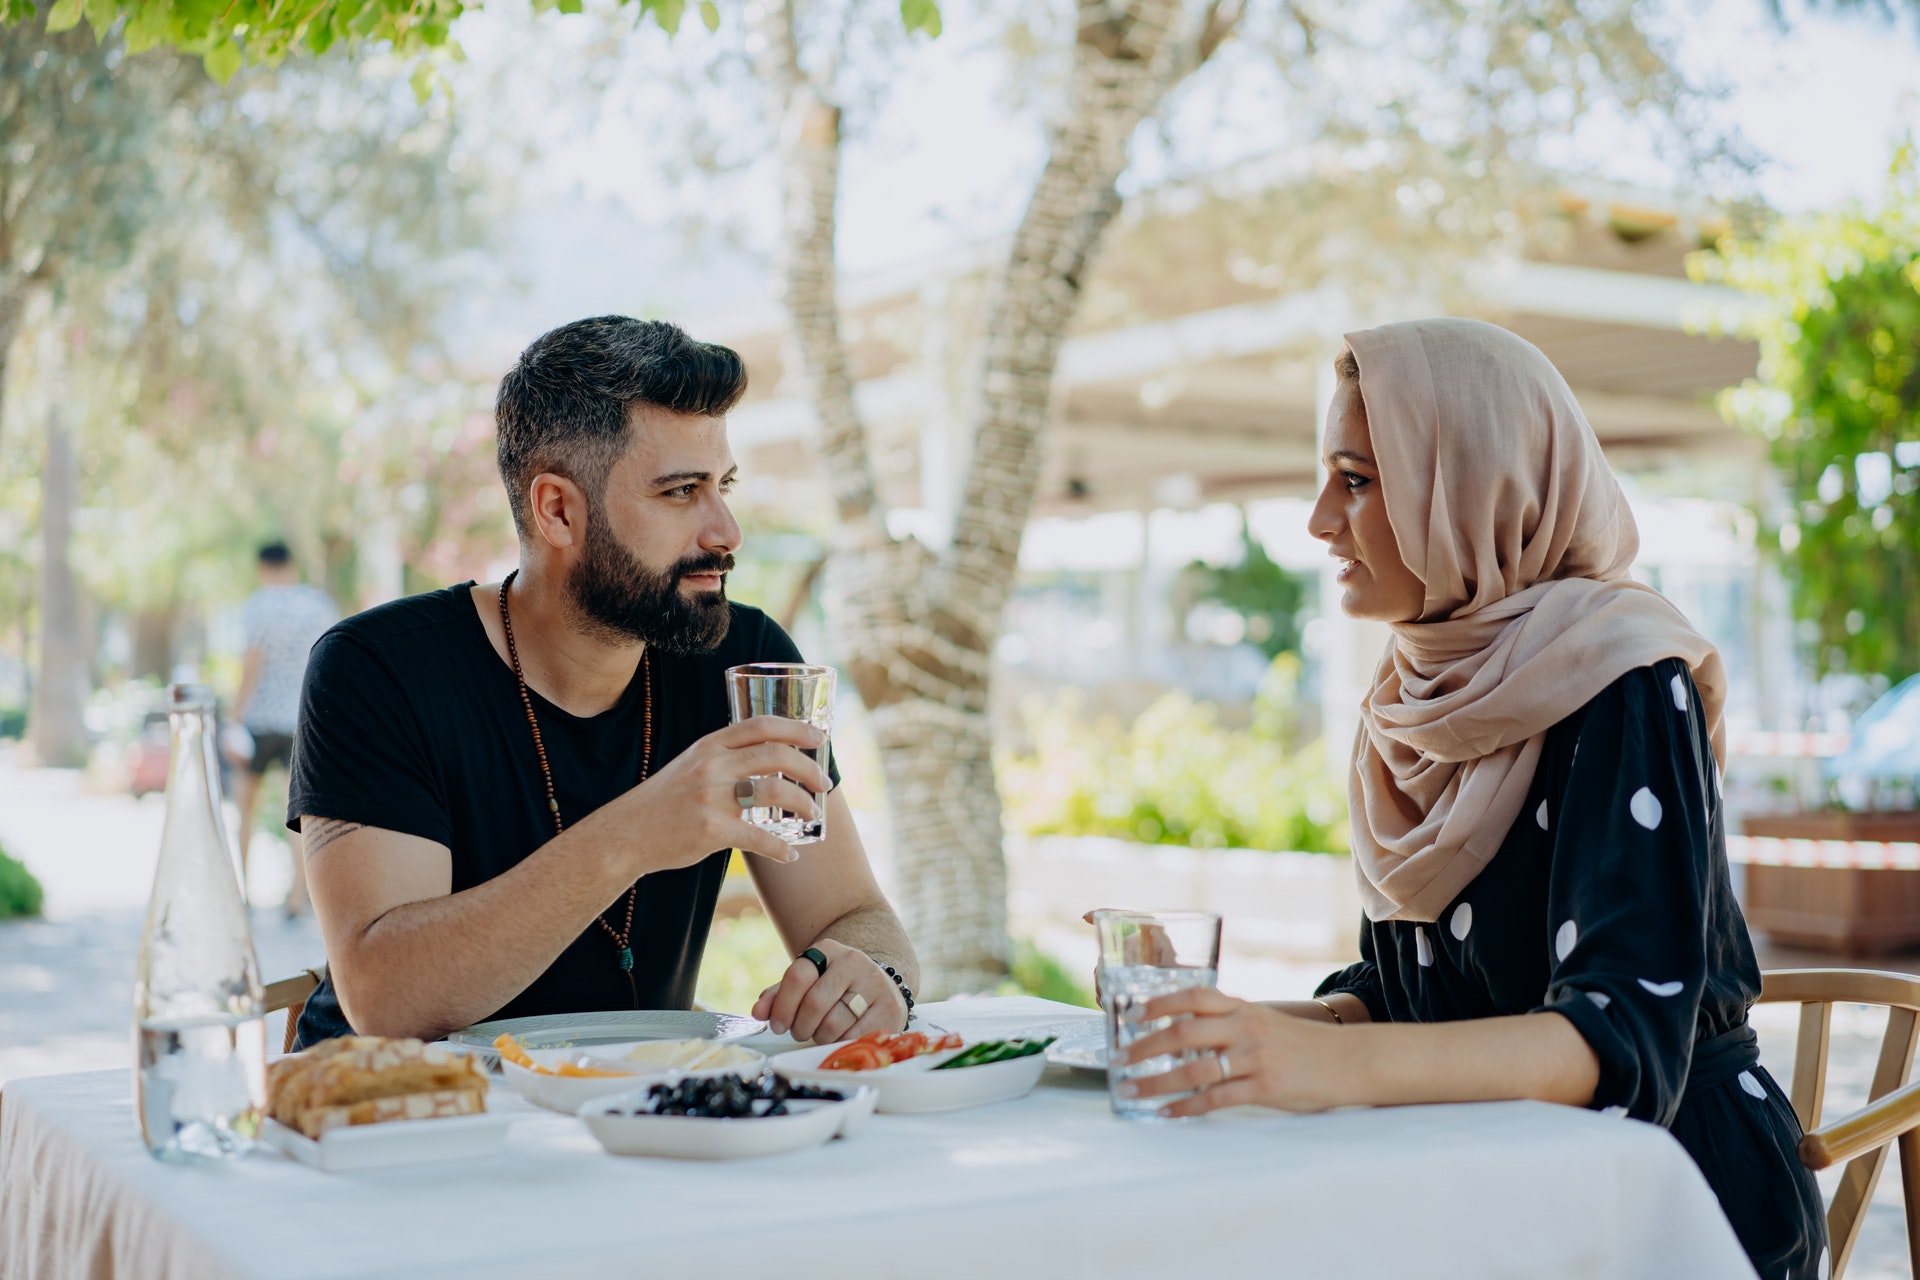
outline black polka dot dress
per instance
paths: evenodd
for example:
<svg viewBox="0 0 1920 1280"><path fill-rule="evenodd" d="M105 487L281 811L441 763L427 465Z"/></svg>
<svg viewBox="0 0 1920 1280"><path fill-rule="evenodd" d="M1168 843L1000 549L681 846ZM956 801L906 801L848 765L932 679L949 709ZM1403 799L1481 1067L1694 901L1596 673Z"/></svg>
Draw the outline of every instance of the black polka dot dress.
<svg viewBox="0 0 1920 1280"><path fill-rule="evenodd" d="M1719 786L1704 716L1685 663L1672 659L1630 672L1549 731L1526 804L1493 860L1432 923L1372 922L1362 928L1362 961L1329 978L1316 994L1348 992L1365 1001L1374 1020L1432 1022L1551 1011L1567 1016L1591 1046L1601 1065L1593 1109L1668 1127L1702 1169L1762 1280L1824 1280L1827 1271L1825 1218L1816 1184L1795 1156L1801 1129L1784 1093L1762 1067L1746 1013L1761 988L1758 965L1729 880Z"/></svg>

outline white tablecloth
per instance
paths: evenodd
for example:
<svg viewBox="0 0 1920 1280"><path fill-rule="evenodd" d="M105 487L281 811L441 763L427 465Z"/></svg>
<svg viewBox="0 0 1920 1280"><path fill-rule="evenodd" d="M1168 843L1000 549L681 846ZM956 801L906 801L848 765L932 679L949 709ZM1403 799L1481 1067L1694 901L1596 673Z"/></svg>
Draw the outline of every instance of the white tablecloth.
<svg viewBox="0 0 1920 1280"><path fill-rule="evenodd" d="M350 1175L324 1175L270 1153L219 1167L165 1165L147 1156L135 1132L125 1071L15 1080L0 1099L0 1275L10 1280L388 1277L522 1280L657 1277L1088 1277L1474 1277L1751 1280L1752 1273L1708 1186L1671 1135L1653 1126L1545 1104L1505 1103L1291 1116L1250 1110L1183 1124L1134 1124L1112 1118L1103 1089L1053 1067L1039 1089L1020 1101L939 1116L875 1116L856 1138L769 1159L711 1164L608 1156L575 1119L529 1110L512 1127L503 1156ZM1015 997L926 1006L929 1020L972 1036L998 1035L1085 1012Z"/></svg>

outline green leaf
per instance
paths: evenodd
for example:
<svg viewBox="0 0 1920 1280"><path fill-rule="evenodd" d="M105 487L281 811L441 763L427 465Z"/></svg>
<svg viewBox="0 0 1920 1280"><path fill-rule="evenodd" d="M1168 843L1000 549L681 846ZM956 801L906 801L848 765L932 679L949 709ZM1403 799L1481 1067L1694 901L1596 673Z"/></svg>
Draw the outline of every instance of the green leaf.
<svg viewBox="0 0 1920 1280"><path fill-rule="evenodd" d="M417 102L423 104L432 96L436 78L432 65L423 61L414 68L410 78L410 84Z"/></svg>
<svg viewBox="0 0 1920 1280"><path fill-rule="evenodd" d="M153 47L167 36L169 13L167 5L154 0L142 6L125 27L124 36L128 51L136 54Z"/></svg>
<svg viewBox="0 0 1920 1280"><path fill-rule="evenodd" d="M203 63L209 75L219 83L225 84L241 66L244 59L242 49L229 38L217 44L203 56Z"/></svg>
<svg viewBox="0 0 1920 1280"><path fill-rule="evenodd" d="M560 12L564 14L577 14L583 12L583 5L582 0L557 0L555 7Z"/></svg>
<svg viewBox="0 0 1920 1280"><path fill-rule="evenodd" d="M904 27L910 33L917 30L924 31L931 37L937 38L942 32L942 19L937 0L901 0L901 16Z"/></svg>
<svg viewBox="0 0 1920 1280"><path fill-rule="evenodd" d="M719 28L721 20L720 12L713 0L701 0L700 7L700 13L704 24L709 32L716 32Z"/></svg>
<svg viewBox="0 0 1920 1280"><path fill-rule="evenodd" d="M685 0L652 0L651 9L656 20L663 29L670 34L676 34L685 11Z"/></svg>
<svg viewBox="0 0 1920 1280"><path fill-rule="evenodd" d="M68 30L76 26L82 17L84 0L57 0L48 13L46 29L50 33Z"/></svg>
<svg viewBox="0 0 1920 1280"><path fill-rule="evenodd" d="M87 20L97 39L104 39L118 17L116 0L85 0L84 9Z"/></svg>

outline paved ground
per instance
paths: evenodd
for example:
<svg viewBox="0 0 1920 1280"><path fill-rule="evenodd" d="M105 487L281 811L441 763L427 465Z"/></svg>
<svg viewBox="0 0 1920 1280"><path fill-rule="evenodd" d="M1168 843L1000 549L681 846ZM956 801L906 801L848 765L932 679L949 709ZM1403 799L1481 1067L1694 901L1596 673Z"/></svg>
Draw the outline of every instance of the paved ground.
<svg viewBox="0 0 1920 1280"><path fill-rule="evenodd" d="M0 923L0 1083L22 1076L128 1066L132 1054L129 1028L131 975L164 814L163 800L88 793L77 772L16 769L0 744L0 845L27 863L48 890L45 920ZM257 948L266 977L284 976L319 960L323 951L311 920L287 921L277 907L287 879L285 845L269 843L255 845L253 918ZM1827 1115L1838 1115L1863 1103L1885 1016L1863 1008L1836 1009ZM1897 1165L1890 1159L1848 1276L1853 1280L1910 1278ZM1222 987L1254 998L1297 998L1308 993L1329 966L1227 956L1222 962ZM1791 1080L1796 1010L1764 1005L1753 1012L1765 1064L1783 1084ZM1071 965L1091 967L1091 937L1062 931L1044 933L1037 941ZM1772 952L1762 959L1768 968L1831 965L1831 958ZM1875 962L1880 967L1920 973L1920 953ZM278 1022L269 1028L270 1043L278 1045Z"/></svg>

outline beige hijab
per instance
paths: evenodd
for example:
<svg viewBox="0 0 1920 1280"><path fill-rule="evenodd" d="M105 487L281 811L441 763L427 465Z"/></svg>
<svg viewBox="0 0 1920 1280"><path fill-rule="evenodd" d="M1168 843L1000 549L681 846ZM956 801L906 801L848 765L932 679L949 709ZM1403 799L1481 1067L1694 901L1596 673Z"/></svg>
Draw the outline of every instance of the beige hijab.
<svg viewBox="0 0 1920 1280"><path fill-rule="evenodd" d="M1523 806L1548 730L1630 670L1673 656L1686 661L1700 690L1717 757L1724 759L1724 671L1717 652L1660 593L1626 578L1639 544L1630 509L1566 381L1538 349L1508 331L1476 320L1442 319L1394 324L1350 334L1389 520L1403 559L1426 586L1422 621L1396 624L1362 709L1350 790L1352 844L1369 919L1431 921L1493 858Z"/></svg>

